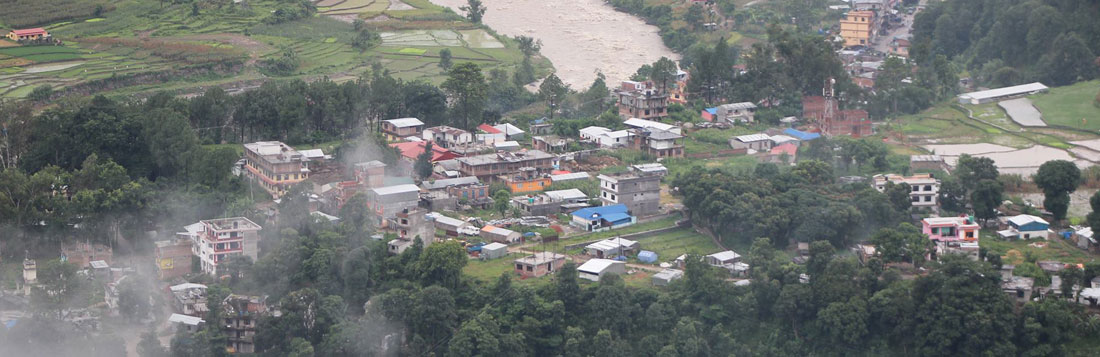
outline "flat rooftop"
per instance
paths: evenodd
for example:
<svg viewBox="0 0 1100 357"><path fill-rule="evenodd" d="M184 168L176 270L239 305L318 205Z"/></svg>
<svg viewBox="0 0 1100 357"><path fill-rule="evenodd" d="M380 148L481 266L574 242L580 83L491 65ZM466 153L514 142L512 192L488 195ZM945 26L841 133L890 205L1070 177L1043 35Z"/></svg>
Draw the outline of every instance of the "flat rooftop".
<svg viewBox="0 0 1100 357"><path fill-rule="evenodd" d="M205 220L203 221L211 226L216 230L249 229L253 229L258 230L263 228L249 219L244 217L233 217L231 218L225 218ZM236 226L233 224L236 223Z"/></svg>

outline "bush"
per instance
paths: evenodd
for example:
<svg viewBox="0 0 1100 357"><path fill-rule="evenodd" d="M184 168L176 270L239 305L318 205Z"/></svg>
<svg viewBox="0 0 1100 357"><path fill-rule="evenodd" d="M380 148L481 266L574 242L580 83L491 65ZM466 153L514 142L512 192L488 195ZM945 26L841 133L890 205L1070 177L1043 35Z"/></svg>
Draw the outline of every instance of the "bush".
<svg viewBox="0 0 1100 357"><path fill-rule="evenodd" d="M263 61L263 64L266 69L273 74L283 76L293 75L300 65L300 60L296 54L291 49L286 49L281 56L270 58Z"/></svg>
<svg viewBox="0 0 1100 357"><path fill-rule="evenodd" d="M52 97L53 93L53 89L51 85L47 84L43 84L34 88L28 96L28 98L34 101L44 101L48 100Z"/></svg>

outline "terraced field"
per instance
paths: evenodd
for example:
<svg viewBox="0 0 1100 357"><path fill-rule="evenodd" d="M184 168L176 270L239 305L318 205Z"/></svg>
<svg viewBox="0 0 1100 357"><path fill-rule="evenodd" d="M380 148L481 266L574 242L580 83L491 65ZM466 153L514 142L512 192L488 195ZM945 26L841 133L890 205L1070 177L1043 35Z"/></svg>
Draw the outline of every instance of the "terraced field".
<svg viewBox="0 0 1100 357"><path fill-rule="evenodd" d="M239 82L246 86L266 77L260 67L264 59L282 55L287 49L300 58L300 67L286 78L310 79L325 76L342 80L353 79L369 70L373 63L380 63L396 77L407 80L423 79L439 84L446 76L438 66L440 49L450 48L455 61L477 62L487 70L495 68L514 69L523 57L508 39L500 38L425 0L323 0L316 2L320 12L314 17L275 24L263 21L276 9L286 3L278 0L258 0L212 8L200 7L198 15L191 14L191 5L149 0L120 0L112 3L116 9L94 18L75 18L44 25L55 37L65 42L64 46L22 47L0 39L0 97L23 97L35 87L48 84L58 89L109 77L146 73L181 73L175 70L191 71L197 64L244 63L240 65L218 67L216 73L192 75L181 78L156 77L157 83L125 83L129 87L111 89L121 94L135 94L162 89L191 92L215 84L232 90ZM358 34L351 24L353 18L367 18L385 14L383 21L368 21L367 31L385 34L383 44L365 51L352 46ZM548 73L549 62L539 61L534 64L540 73Z"/></svg>

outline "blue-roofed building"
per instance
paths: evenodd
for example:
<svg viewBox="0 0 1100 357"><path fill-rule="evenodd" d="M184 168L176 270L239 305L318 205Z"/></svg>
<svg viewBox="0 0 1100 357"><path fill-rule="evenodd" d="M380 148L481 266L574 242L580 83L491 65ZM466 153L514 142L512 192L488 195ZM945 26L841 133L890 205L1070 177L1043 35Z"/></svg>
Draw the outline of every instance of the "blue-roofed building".
<svg viewBox="0 0 1100 357"><path fill-rule="evenodd" d="M607 206L593 207L581 209L573 212L571 224L587 231L601 231L630 225L636 223L636 217L632 216L629 212L626 205L621 204Z"/></svg>
<svg viewBox="0 0 1100 357"><path fill-rule="evenodd" d="M717 107L713 107L711 108L706 108L701 112L701 116L703 120L710 122L714 122L714 119L717 115L718 108Z"/></svg>
<svg viewBox="0 0 1100 357"><path fill-rule="evenodd" d="M788 128L783 131L784 134L795 138L801 141L808 141L816 139L821 137L821 135L817 133L806 132L791 128Z"/></svg>

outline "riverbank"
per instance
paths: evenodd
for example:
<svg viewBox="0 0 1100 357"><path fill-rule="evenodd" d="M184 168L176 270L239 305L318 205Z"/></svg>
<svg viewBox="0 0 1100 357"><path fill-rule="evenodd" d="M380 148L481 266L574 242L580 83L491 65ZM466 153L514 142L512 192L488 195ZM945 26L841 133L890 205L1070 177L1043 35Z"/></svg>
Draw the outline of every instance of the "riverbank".
<svg viewBox="0 0 1100 357"><path fill-rule="evenodd" d="M617 11L601 0L565 0L549 2L538 0L482 0L487 9L483 22L499 33L510 36L523 35L533 37L542 41L541 54L553 63L559 78L576 90L587 88L596 77L596 72L603 72L610 84L628 79L642 64L651 64L663 56L678 60L679 56L663 44L657 28L632 15ZM466 0L430 0L436 4L448 7L461 14L459 7L466 5Z"/></svg>

